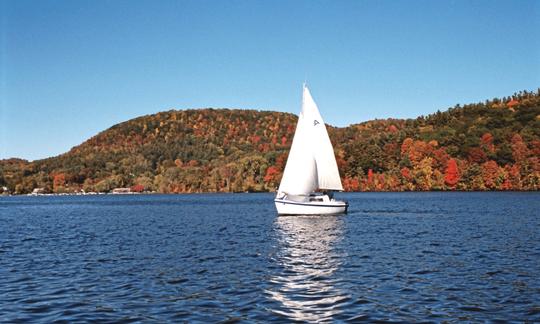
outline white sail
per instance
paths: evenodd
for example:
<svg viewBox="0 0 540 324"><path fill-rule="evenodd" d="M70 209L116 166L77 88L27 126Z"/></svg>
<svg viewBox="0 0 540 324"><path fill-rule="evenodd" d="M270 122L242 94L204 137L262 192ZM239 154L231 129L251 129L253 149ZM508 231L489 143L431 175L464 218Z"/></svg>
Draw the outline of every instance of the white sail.
<svg viewBox="0 0 540 324"><path fill-rule="evenodd" d="M305 111L305 115L309 115L311 119L307 123L311 124L311 130L310 135L312 143L313 155L315 158L317 167L318 183L318 188L320 189L335 190L342 191L343 189L336 161L333 148L326 129L325 124L316 104L313 99L308 88L304 85L303 104L303 111Z"/></svg>
<svg viewBox="0 0 540 324"><path fill-rule="evenodd" d="M308 134L309 130L306 126L302 110L299 116L295 133L279 189L279 192L283 192L294 195L305 195L317 189L318 185L317 169L315 159L312 153L311 142Z"/></svg>
<svg viewBox="0 0 540 324"><path fill-rule="evenodd" d="M306 195L317 189L339 190L343 190L332 146L326 130L325 124L315 103L307 87L304 84L302 106L291 148L280 186L278 191L294 195Z"/></svg>

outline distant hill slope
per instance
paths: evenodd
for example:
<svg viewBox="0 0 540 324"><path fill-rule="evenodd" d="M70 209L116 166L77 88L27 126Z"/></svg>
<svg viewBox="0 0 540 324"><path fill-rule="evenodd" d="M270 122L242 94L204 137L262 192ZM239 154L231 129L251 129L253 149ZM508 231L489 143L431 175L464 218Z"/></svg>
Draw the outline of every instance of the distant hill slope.
<svg viewBox="0 0 540 324"><path fill-rule="evenodd" d="M4 186L13 193L29 193L35 188L44 188L46 192L72 192L81 190L107 192L117 187L132 187L134 191L148 190L162 192L205 192L272 191L278 186L295 129L297 117L293 114L253 110L201 109L162 112L133 119L113 126L60 156L32 162L16 159L0 160L0 191ZM345 189L350 191L457 190L538 190L540 186L540 89L535 93L521 92L505 98L451 108L447 111L408 120L391 119L370 121L342 128L328 127L334 147Z"/></svg>

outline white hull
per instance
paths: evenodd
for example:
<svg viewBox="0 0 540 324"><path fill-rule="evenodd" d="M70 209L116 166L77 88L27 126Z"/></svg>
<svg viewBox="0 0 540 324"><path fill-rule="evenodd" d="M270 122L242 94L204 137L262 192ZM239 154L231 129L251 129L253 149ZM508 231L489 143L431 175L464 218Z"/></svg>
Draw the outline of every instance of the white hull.
<svg viewBox="0 0 540 324"><path fill-rule="evenodd" d="M343 201L338 201L334 200L330 201L318 202L304 201L302 202L285 199L276 198L274 201L279 215L330 215L343 214L347 212L348 207L348 203Z"/></svg>

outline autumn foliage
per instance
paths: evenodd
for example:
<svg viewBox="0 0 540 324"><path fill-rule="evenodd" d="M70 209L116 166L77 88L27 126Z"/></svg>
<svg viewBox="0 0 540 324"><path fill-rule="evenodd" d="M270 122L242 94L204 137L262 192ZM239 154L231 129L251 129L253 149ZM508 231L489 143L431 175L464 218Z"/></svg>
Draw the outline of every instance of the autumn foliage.
<svg viewBox="0 0 540 324"><path fill-rule="evenodd" d="M444 178L445 184L451 188L455 188L455 187L459 180L459 173L457 163L455 159L450 159L448 162L447 168L446 169Z"/></svg>
<svg viewBox="0 0 540 324"><path fill-rule="evenodd" d="M109 191L118 187L129 187L134 191L154 191L166 193L274 191L279 185L296 126L297 117L293 114L251 110L201 109L197 110L174 110L141 117L116 125L57 157L30 162L18 159L0 160L0 188L6 187L11 193L29 193L35 188L44 188L46 192ZM328 126L328 131L334 147L344 188L348 191L470 190L540 190L540 92L521 92L505 98L451 108L446 111L407 120L393 119L371 121L340 128Z"/></svg>

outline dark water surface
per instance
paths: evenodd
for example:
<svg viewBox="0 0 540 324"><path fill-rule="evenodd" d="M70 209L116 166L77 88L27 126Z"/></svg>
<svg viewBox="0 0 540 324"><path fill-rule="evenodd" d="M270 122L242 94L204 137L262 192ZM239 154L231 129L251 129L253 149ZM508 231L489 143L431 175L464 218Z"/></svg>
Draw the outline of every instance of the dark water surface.
<svg viewBox="0 0 540 324"><path fill-rule="evenodd" d="M276 217L271 194L147 195L126 196L0 197L0 322L98 321L154 322L173 321L247 321L282 322L291 320L348 322L365 321L415 322L524 320L540 321L540 193L359 193L339 195L349 200L352 209L348 215L335 217Z"/></svg>

